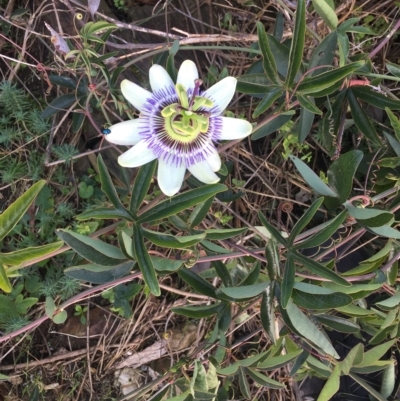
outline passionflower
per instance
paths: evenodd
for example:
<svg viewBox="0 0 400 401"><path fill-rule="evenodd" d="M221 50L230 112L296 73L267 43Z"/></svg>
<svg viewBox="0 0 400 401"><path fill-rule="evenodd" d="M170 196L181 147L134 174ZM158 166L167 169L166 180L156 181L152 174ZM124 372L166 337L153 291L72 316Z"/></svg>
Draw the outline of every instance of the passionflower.
<svg viewBox="0 0 400 401"><path fill-rule="evenodd" d="M237 80L233 77L226 77L205 91L200 90L201 83L195 63L187 59L182 64L178 72L176 86L164 67L155 64L150 68L149 77L152 93L128 80L123 80L121 84L122 95L140 112L139 118L115 124L105 130L107 141L119 145L135 145L120 156L117 161L121 166L133 168L158 159L158 184L164 194L172 196L178 192L184 179L186 169L201 182L212 184L219 181L219 177L214 173L221 168L221 160L214 144L221 140L231 140L244 138L252 132L252 125L245 120L221 116L233 97Z"/></svg>

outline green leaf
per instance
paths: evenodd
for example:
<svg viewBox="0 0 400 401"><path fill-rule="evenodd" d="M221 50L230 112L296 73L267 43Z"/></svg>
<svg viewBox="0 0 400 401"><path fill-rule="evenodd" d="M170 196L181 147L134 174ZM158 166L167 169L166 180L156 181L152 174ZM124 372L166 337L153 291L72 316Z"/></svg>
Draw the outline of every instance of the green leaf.
<svg viewBox="0 0 400 401"><path fill-rule="evenodd" d="M205 238L205 233L195 235L187 236L175 236L141 228L144 237L148 239L153 243L158 246L174 249L184 249L191 246L195 245Z"/></svg>
<svg viewBox="0 0 400 401"><path fill-rule="evenodd" d="M294 290L292 294L292 299L295 304L303 308L308 309L330 309L345 306L351 304L353 300L351 296L342 293L324 294L315 295L300 291Z"/></svg>
<svg viewBox="0 0 400 401"><path fill-rule="evenodd" d="M170 259L151 256L151 259L154 267L158 272L162 273L166 272L169 273L174 272L178 270L182 267L184 261L182 260L174 260Z"/></svg>
<svg viewBox="0 0 400 401"><path fill-rule="evenodd" d="M314 114L320 115L324 114L322 112L315 104L314 98L308 96L304 96L300 94L297 94L297 98L301 106L310 112Z"/></svg>
<svg viewBox="0 0 400 401"><path fill-rule="evenodd" d="M280 259L280 258L277 245L275 241L271 238L267 243L265 250L265 256L267 260L267 267L268 275L271 281L272 281L279 277L280 265L279 267Z"/></svg>
<svg viewBox="0 0 400 401"><path fill-rule="evenodd" d="M321 73L325 72L327 68L326 66L330 66L332 63L335 56L335 52L337 47L338 36L336 30L325 37L314 51L311 57L308 67L308 71L312 71L306 76L314 76Z"/></svg>
<svg viewBox="0 0 400 401"><path fill-rule="evenodd" d="M303 249L307 249L311 248L316 247L322 244L326 241L335 233L346 218L347 214L347 210L343 210L342 212L333 219L324 224L323 227L312 236L304 241L294 246L294 250Z"/></svg>
<svg viewBox="0 0 400 401"><path fill-rule="evenodd" d="M221 279L224 285L224 286L229 287L233 286L232 279L228 270L224 263L218 260L216 260L212 262L212 266L213 266L217 274Z"/></svg>
<svg viewBox="0 0 400 401"><path fill-rule="evenodd" d="M0 373L0 381L10 381L11 379L11 377L5 375Z"/></svg>
<svg viewBox="0 0 400 401"><path fill-rule="evenodd" d="M392 158L388 158L389 160L394 159L396 162L395 166L392 167L397 167L400 154L400 142L386 132L383 132L383 133L391 146L395 152L397 157ZM389 109L386 108L385 110L389 117L391 118L389 112L391 113ZM400 122L399 120L399 124L398 128L399 130L398 134L400 135ZM391 121L392 127L395 124L391 119ZM382 165L383 164L379 163L381 167ZM392 112L393 116L395 115ZM385 160L386 158L382 159ZM396 135L397 137L397 132ZM391 166L386 166L389 167Z"/></svg>
<svg viewBox="0 0 400 401"><path fill-rule="evenodd" d="M363 344L360 343L353 347L342 362L340 362L340 366L344 374L348 375L350 371L351 368L355 365L357 365L363 361L364 348Z"/></svg>
<svg viewBox="0 0 400 401"><path fill-rule="evenodd" d="M265 95L255 109L253 113L252 118L255 119L261 114L268 110L272 105L275 101L277 99L281 96L282 96L283 92L281 88L270 86L272 87L266 88Z"/></svg>
<svg viewBox="0 0 400 401"><path fill-rule="evenodd" d="M324 198L320 198L313 202L313 203L300 218L292 229L288 239L288 246L291 247L291 246L294 242L296 238L304 229L309 223L317 212L324 200Z"/></svg>
<svg viewBox="0 0 400 401"><path fill-rule="evenodd" d="M335 30L337 28L338 24L338 19L336 15L335 10L331 8L331 6L325 1L327 0L312 0L312 3L315 10L319 16L323 19L326 24L331 30Z"/></svg>
<svg viewBox="0 0 400 401"><path fill-rule="evenodd" d="M381 388L380 392L384 398L389 398L394 390L396 378L395 373L395 366L393 362L392 364L391 364L385 368L382 374L382 379Z"/></svg>
<svg viewBox="0 0 400 401"><path fill-rule="evenodd" d="M390 109L391 108L386 107L385 110L389 118L390 122L391 125L395 133L395 134L397 141L400 141L400 121L397 117ZM396 152L397 156L400 156L400 154Z"/></svg>
<svg viewBox="0 0 400 401"><path fill-rule="evenodd" d="M340 357L329 341L308 318L293 302L289 301L286 310L291 322L298 332L303 336L329 355L330 355L337 359Z"/></svg>
<svg viewBox="0 0 400 401"><path fill-rule="evenodd" d="M325 384L320 393L318 397L317 401L327 401L331 399L339 390L340 384L340 377L341 371L340 366L338 363L334 368L330 377ZM315 0L313 0L314 3Z"/></svg>
<svg viewBox="0 0 400 401"><path fill-rule="evenodd" d="M222 240L234 237L235 236L239 235L247 231L249 229L246 227L242 228L228 229L211 229L205 230L205 233L207 240Z"/></svg>
<svg viewBox="0 0 400 401"><path fill-rule="evenodd" d="M132 190L130 206L130 210L132 213L136 213L144 199L149 189L156 165L156 161L154 161L141 166L135 179L134 184Z"/></svg>
<svg viewBox="0 0 400 401"><path fill-rule="evenodd" d="M66 311L64 310L61 311L54 315L52 319L55 324L63 324L66 320L68 316Z"/></svg>
<svg viewBox="0 0 400 401"><path fill-rule="evenodd" d="M68 109L71 105L78 102L82 96L77 98L75 94L67 94L59 96L55 99L44 109L40 115L41 118L45 119L50 117L60 111L66 111L63 109Z"/></svg>
<svg viewBox="0 0 400 401"><path fill-rule="evenodd" d="M345 201L350 194L352 190L353 179L359 165L363 157L362 151L358 150L353 150L339 156L340 157L332 163L328 170L327 174L329 183L332 188L339 196L339 202L342 203Z"/></svg>
<svg viewBox="0 0 400 401"><path fill-rule="evenodd" d="M358 292L365 291L375 292L381 288L383 283L356 284L352 284L352 286L347 286L347 287L330 282L324 282L322 285L327 289L328 289L333 292L340 292L346 294L354 294Z"/></svg>
<svg viewBox="0 0 400 401"><path fill-rule="evenodd" d="M176 307L171 309L175 313L192 318L197 319L209 317L215 314L220 312L221 308L221 304L211 304L213 305L197 306L190 306Z"/></svg>
<svg viewBox="0 0 400 401"><path fill-rule="evenodd" d="M63 244L63 242L58 242L50 244L36 247L30 247L12 252L8 253L0 253L0 263L3 263L5 265L10 265L14 266L19 265L25 262L33 260L40 257L43 257L50 254L60 248Z"/></svg>
<svg viewBox="0 0 400 401"><path fill-rule="evenodd" d="M323 196L338 197L338 194L335 192L326 184L320 179L316 173L301 160L291 154L291 158L299 172L307 183L312 188L319 194Z"/></svg>
<svg viewBox="0 0 400 401"><path fill-rule="evenodd" d="M86 200L92 197L94 193L94 187L91 185L89 185L85 182L83 181L79 183L78 187L78 191L79 197Z"/></svg>
<svg viewBox="0 0 400 401"><path fill-rule="evenodd" d="M306 12L305 0L298 0L297 5L295 16L295 25L292 38L290 51L289 56L289 63L287 75L285 84L287 88L291 88L301 65L304 49L305 36L306 24L305 12Z"/></svg>
<svg viewBox="0 0 400 401"><path fill-rule="evenodd" d="M193 388L201 392L207 392L208 390L208 385L206 376L206 371L201 361L197 360L195 362L197 370L197 375L196 375L194 383ZM213 396L215 399L215 394ZM213 400L213 398L210 399Z"/></svg>
<svg viewBox="0 0 400 401"><path fill-rule="evenodd" d="M251 396L250 387L246 377L246 371L244 368L240 367L239 368L238 372L239 380L239 387L241 392L244 397L245 398L249 400L251 399Z"/></svg>
<svg viewBox="0 0 400 401"><path fill-rule="evenodd" d="M56 232L57 236L63 240L67 244L76 252L84 258L95 264L103 266L114 266L120 264L122 259L123 260L127 259L120 249L97 239L92 238L66 230L57 230Z"/></svg>
<svg viewBox="0 0 400 401"><path fill-rule="evenodd" d="M301 354L303 350L301 349L300 349L296 351L288 353L288 354L271 357L267 358L265 361L258 363L257 368L258 369L269 369L267 370L277 369L286 365L290 362L296 358Z"/></svg>
<svg viewBox="0 0 400 401"><path fill-rule="evenodd" d="M172 45L169 51L170 55L176 55L179 50L180 44L179 45L179 40L175 40Z"/></svg>
<svg viewBox="0 0 400 401"><path fill-rule="evenodd" d="M72 115L72 129L73 133L78 133L81 128L86 117L86 115L82 112L74 112Z"/></svg>
<svg viewBox="0 0 400 401"><path fill-rule="evenodd" d="M106 283L124 276L128 274L132 269L134 265L135 261L127 261L114 266L102 266L94 264L86 264L69 267L64 270L65 275L82 281L86 281L91 283L100 284Z"/></svg>
<svg viewBox="0 0 400 401"><path fill-rule="evenodd" d="M261 386L263 386L269 388L281 390L279 389L285 389L285 385L275 380L271 379L267 376L261 373L254 369L248 368L244 368L247 374L257 383Z"/></svg>
<svg viewBox="0 0 400 401"><path fill-rule="evenodd" d="M15 226L18 222L24 215L27 210L47 181L42 180L37 182L7 208L0 216L0 240L2 240Z"/></svg>
<svg viewBox="0 0 400 401"><path fill-rule="evenodd" d="M300 117L299 119L297 128L298 132L298 139L299 143L303 143L306 138L311 131L312 126L314 121L315 115L312 111L311 113L307 108L302 107L300 111Z"/></svg>
<svg viewBox="0 0 400 401"><path fill-rule="evenodd" d="M273 238L286 247L287 247L287 240L280 234L278 230L277 230L270 224L262 213L263 212L259 211L258 216L261 222L265 228L266 228Z"/></svg>
<svg viewBox="0 0 400 401"><path fill-rule="evenodd" d="M264 25L259 21L256 23L257 27L258 41L260 49L262 53L263 59L263 68L267 76L272 83L279 85L280 81L277 74L277 70L274 57L269 46L266 34Z"/></svg>
<svg viewBox="0 0 400 401"><path fill-rule="evenodd" d="M379 227L373 227L375 228L368 227L368 230L379 236L396 239L400 239L400 232L396 229L389 226L381 226Z"/></svg>
<svg viewBox="0 0 400 401"><path fill-rule="evenodd" d="M257 261L254 265L254 266L250 271L247 276L243 279L239 286L247 286L252 285L257 282L257 281L259 277L261 268L261 264L260 261Z"/></svg>
<svg viewBox="0 0 400 401"><path fill-rule="evenodd" d="M151 293L156 296L159 296L161 293L159 285L153 264L146 247L144 243L141 227L137 224L133 224L133 243L135 256L142 274L143 278Z"/></svg>
<svg viewBox="0 0 400 401"><path fill-rule="evenodd" d="M0 289L6 293L10 293L12 291L12 287L8 277L7 274L7 273L2 263L0 261Z"/></svg>
<svg viewBox="0 0 400 401"><path fill-rule="evenodd" d="M279 113L273 115L271 120L254 131L251 137L252 140L256 140L264 137L276 131L290 120L295 113L292 109L290 111Z"/></svg>
<svg viewBox="0 0 400 401"><path fill-rule="evenodd" d="M262 325L269 338L274 344L276 343L275 332L275 325L274 302L274 293L273 289L274 287L271 282L265 290L264 289L262 300L261 299L260 316Z"/></svg>
<svg viewBox="0 0 400 401"><path fill-rule="evenodd" d="M342 67L337 68L330 71L319 74L312 77L305 78L299 85L297 89L302 95L311 94L316 94L321 91L329 88L334 85L338 82L351 75L355 71L360 68L364 66L365 62L363 61L359 61L348 64Z"/></svg>
<svg viewBox="0 0 400 401"><path fill-rule="evenodd" d="M362 317L372 315L374 314L373 311L356 306L356 305L351 304L346 306L337 308L336 309L340 312L344 314L348 315L352 317Z"/></svg>
<svg viewBox="0 0 400 401"><path fill-rule="evenodd" d="M382 210L369 208L360 208L352 206L350 203L346 202L345 206L350 216L354 218L358 221L364 225L368 227L379 227L387 224L393 221L394 217L392 213Z"/></svg>
<svg viewBox="0 0 400 401"><path fill-rule="evenodd" d="M195 273L189 269L183 266L178 272L179 277L188 284L196 291L201 294L208 296L215 299L217 298L216 291L215 287L210 284L205 280Z"/></svg>
<svg viewBox="0 0 400 401"><path fill-rule="evenodd" d="M54 301L52 297L48 296L47 295L45 302L45 312L47 316L48 316L51 320L56 309L56 306Z"/></svg>
<svg viewBox="0 0 400 401"><path fill-rule="evenodd" d="M344 333L356 333L360 330L359 326L351 321L337 316L331 315L315 315L314 318L322 324L336 331Z"/></svg>
<svg viewBox="0 0 400 401"><path fill-rule="evenodd" d="M114 24L110 23L106 21L97 21L92 23L88 22L85 28L85 32L89 35L91 35L100 31L112 29L116 29L118 27Z"/></svg>
<svg viewBox="0 0 400 401"><path fill-rule="evenodd" d="M111 202L117 210L126 211L126 216L131 217L124 207L119 199L110 175L104 162L101 154L99 154L97 160L98 169L101 183L101 188Z"/></svg>
<svg viewBox="0 0 400 401"><path fill-rule="evenodd" d="M349 375L351 378L363 387L371 394L380 401L387 401L387 398L382 396L382 395L375 390L366 382L362 379L357 374L350 372Z"/></svg>
<svg viewBox="0 0 400 401"><path fill-rule="evenodd" d="M381 142L372 123L371 122L368 115L358 102L352 90L353 89L348 89L347 94L352 116L357 127L370 141L376 145L381 145Z"/></svg>
<svg viewBox="0 0 400 401"><path fill-rule="evenodd" d="M400 77L400 66L397 64L392 63L388 62L386 62L386 67L387 69L391 74L395 76Z"/></svg>
<svg viewBox="0 0 400 401"><path fill-rule="evenodd" d="M206 185L200 188L197 188L178 195L159 203L151 209L138 216L138 222L140 223L149 222L162 219L178 213L183 210L189 208L210 198L215 196L217 193L225 191L227 187L221 184L215 184L213 185Z"/></svg>
<svg viewBox="0 0 400 401"><path fill-rule="evenodd" d="M239 92L249 94L264 94L268 89L271 83L265 75L264 73L256 73L254 74L245 74L239 77L238 78L237 86L236 90Z"/></svg>
<svg viewBox="0 0 400 401"><path fill-rule="evenodd" d="M226 288L222 287L217 291L224 294L233 299L237 300L253 298L259 295L266 289L269 284L268 282L259 283L251 285L247 285L239 287L232 287Z"/></svg>
<svg viewBox="0 0 400 401"><path fill-rule="evenodd" d="M271 50L275 60L278 72L281 76L285 77L287 76L289 61L289 55L290 51L289 47L284 44L280 43L275 37L270 34L267 34L267 39ZM299 79L302 72L301 67L300 70L295 79Z"/></svg>
<svg viewBox="0 0 400 401"><path fill-rule="evenodd" d="M291 297L295 280L295 275L296 269L294 261L294 255L290 252L288 252L284 271L281 289L281 300L280 298L282 308L286 309L286 308Z"/></svg>
<svg viewBox="0 0 400 401"><path fill-rule="evenodd" d="M375 91L371 88L367 86L355 86L351 88L354 94L354 95L362 101L370 104L380 109L384 109L388 108L391 110L400 110L400 101L386 96Z"/></svg>
<svg viewBox="0 0 400 401"><path fill-rule="evenodd" d="M382 301L376 303L377 306L381 307L386 310L389 309L396 308L399 306L400 302L400 291L398 291L392 296Z"/></svg>
<svg viewBox="0 0 400 401"><path fill-rule="evenodd" d="M48 77L51 83L55 85L61 86L72 90L74 91L76 90L78 85L76 81L73 78L65 76L53 75L49 75Z"/></svg>
<svg viewBox="0 0 400 401"><path fill-rule="evenodd" d="M323 265L295 251L295 260L304 265L304 267L311 271L313 273L319 276L330 280L338 284L345 286L351 286L351 283L347 281L343 278Z"/></svg>
<svg viewBox="0 0 400 401"><path fill-rule="evenodd" d="M81 214L75 217L78 220L83 221L91 219L125 219L132 222L133 220L132 216L125 210L120 210L108 208L95 208L97 209L90 210Z"/></svg>
<svg viewBox="0 0 400 401"><path fill-rule="evenodd" d="M204 219L207 215L213 201L212 197L207 200L197 205L191 214L188 220L188 223L191 229L199 225Z"/></svg>

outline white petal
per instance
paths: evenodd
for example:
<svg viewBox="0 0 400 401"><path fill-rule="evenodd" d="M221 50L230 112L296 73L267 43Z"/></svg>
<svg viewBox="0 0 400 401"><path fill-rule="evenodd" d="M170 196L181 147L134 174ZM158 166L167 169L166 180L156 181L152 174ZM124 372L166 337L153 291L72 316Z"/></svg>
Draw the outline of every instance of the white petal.
<svg viewBox="0 0 400 401"><path fill-rule="evenodd" d="M126 79L121 82L121 90L123 95L137 110L142 111L143 104L145 103L148 98L152 96L151 92L150 92L136 84Z"/></svg>
<svg viewBox="0 0 400 401"><path fill-rule="evenodd" d="M174 88L174 84L171 78L167 72L162 66L156 64L151 67L149 71L149 75L150 85L153 92L155 92L168 88Z"/></svg>
<svg viewBox="0 0 400 401"><path fill-rule="evenodd" d="M187 91L190 89L194 89L195 85L194 83L196 79L200 78L199 77L197 68L194 62L190 60L185 60L181 65L181 66L178 72L177 79L177 84L182 84Z"/></svg>
<svg viewBox="0 0 400 401"><path fill-rule="evenodd" d="M194 177L198 179L198 180L207 184L210 184L217 183L220 179L213 171L211 167L208 163L207 161L202 161L188 167L188 169Z"/></svg>
<svg viewBox="0 0 400 401"><path fill-rule="evenodd" d="M139 133L139 129L140 119L134 119L115 124L108 128L111 132L110 134L104 135L106 140L114 144L127 146L136 145L141 139Z"/></svg>
<svg viewBox="0 0 400 401"><path fill-rule="evenodd" d="M183 165L179 167L172 166L161 159L159 159L158 164L158 184L161 190L165 195L169 196L173 196L178 192L182 185L186 169L187 168Z"/></svg>
<svg viewBox="0 0 400 401"><path fill-rule="evenodd" d="M118 162L122 167L137 167L152 161L157 158L156 157L151 149L148 148L146 142L142 140L136 145L120 156L119 155Z"/></svg>
<svg viewBox="0 0 400 401"><path fill-rule="evenodd" d="M210 149L212 153L212 154L208 156L206 160L209 165L214 172L219 171L221 167L221 159L218 152L213 145Z"/></svg>
<svg viewBox="0 0 400 401"><path fill-rule="evenodd" d="M237 80L233 77L227 77L217 83L203 93L202 96L209 98L214 102L213 107L217 107L217 114L221 114L226 108L230 102L235 92Z"/></svg>
<svg viewBox="0 0 400 401"><path fill-rule="evenodd" d="M220 140L231 140L240 139L246 137L251 134L252 130L252 125L248 121L240 119L227 117L222 117L222 131L218 138Z"/></svg>

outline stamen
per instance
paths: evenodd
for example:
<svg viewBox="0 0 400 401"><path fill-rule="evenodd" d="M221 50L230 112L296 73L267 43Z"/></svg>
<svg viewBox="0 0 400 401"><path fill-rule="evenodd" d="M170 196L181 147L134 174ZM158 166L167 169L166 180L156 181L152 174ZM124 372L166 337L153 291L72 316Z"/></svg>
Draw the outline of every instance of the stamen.
<svg viewBox="0 0 400 401"><path fill-rule="evenodd" d="M177 94L179 98L181 106L185 109L189 109L189 102L186 90L182 84L177 84L176 87Z"/></svg>
<svg viewBox="0 0 400 401"><path fill-rule="evenodd" d="M181 110L179 110L179 105L175 103L175 104L168 105L168 106L161 110L161 115L164 117L169 117L176 113L177 113Z"/></svg>
<svg viewBox="0 0 400 401"><path fill-rule="evenodd" d="M192 109L193 111L197 111L200 108L204 106L208 108L210 108L213 106L213 102L211 100L204 97L196 96Z"/></svg>

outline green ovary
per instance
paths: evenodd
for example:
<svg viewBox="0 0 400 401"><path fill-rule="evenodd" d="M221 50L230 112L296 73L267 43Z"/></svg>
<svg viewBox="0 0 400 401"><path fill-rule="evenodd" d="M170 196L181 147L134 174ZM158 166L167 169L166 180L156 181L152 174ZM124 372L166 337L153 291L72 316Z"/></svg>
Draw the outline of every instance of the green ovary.
<svg viewBox="0 0 400 401"><path fill-rule="evenodd" d="M198 96L188 99L187 93L185 89L182 85L178 84L176 87L180 103L181 104L175 103L167 106L160 112L165 121L165 128L166 132L171 139L184 143L189 143L194 142L199 135L208 131L209 125L209 117L208 113L198 111L200 107L205 107L209 108L213 105L212 101L206 98Z"/></svg>

